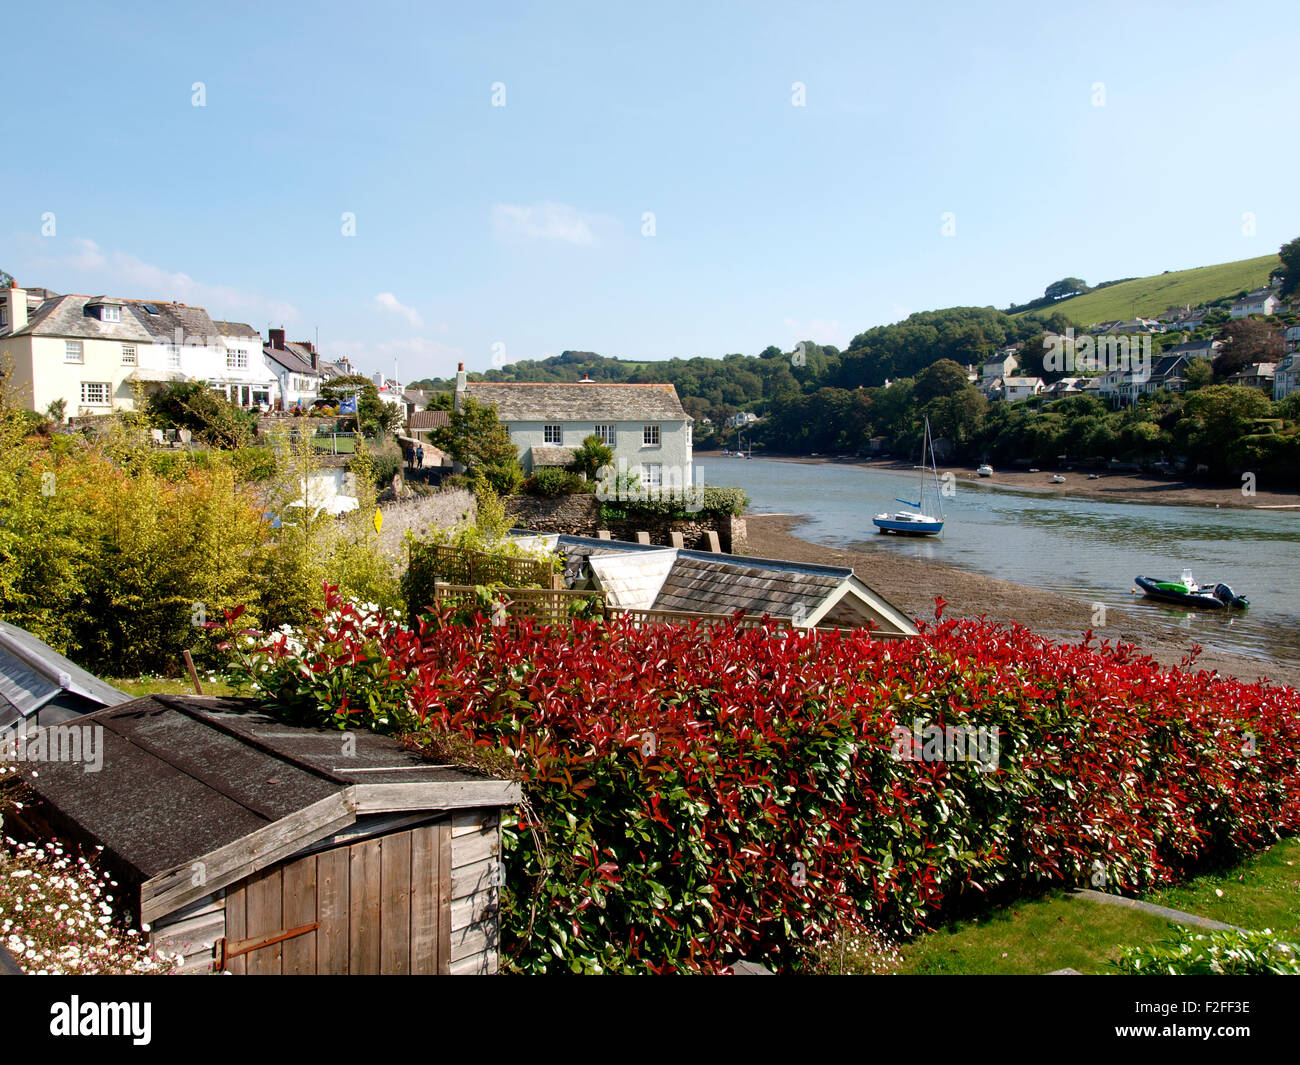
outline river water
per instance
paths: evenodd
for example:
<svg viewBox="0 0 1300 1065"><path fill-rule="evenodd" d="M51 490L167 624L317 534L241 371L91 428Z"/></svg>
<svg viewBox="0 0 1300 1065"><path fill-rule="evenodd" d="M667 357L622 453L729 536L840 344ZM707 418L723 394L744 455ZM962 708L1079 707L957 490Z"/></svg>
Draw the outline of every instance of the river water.
<svg viewBox="0 0 1300 1065"><path fill-rule="evenodd" d="M1182 626L1204 647L1300 665L1300 512L1110 502L998 487L985 482L957 480L955 496L943 500L945 527L941 538L896 537L877 533L870 520L875 513L902 508L895 497L917 501L921 475L839 463L805 463L706 456L696 464L697 483L741 486L749 493L752 513L785 513L805 516L793 532L806 540L859 551L904 554L1126 610L1153 612ZM1176 580L1185 566L1201 584L1223 581L1252 602L1246 612L1192 611L1131 595L1135 575ZM925 500L931 506L935 493L931 484Z"/></svg>

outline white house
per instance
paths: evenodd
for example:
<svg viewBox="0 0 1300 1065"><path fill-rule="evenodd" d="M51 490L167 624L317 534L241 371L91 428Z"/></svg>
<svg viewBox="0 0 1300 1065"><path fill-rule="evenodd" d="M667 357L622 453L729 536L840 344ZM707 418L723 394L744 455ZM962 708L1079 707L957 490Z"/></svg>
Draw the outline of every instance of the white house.
<svg viewBox="0 0 1300 1065"><path fill-rule="evenodd" d="M268 330L269 343L262 349L268 366L278 380L283 409L288 410L297 406L308 407L319 398L320 389L325 379L319 356L311 342L286 342L284 328Z"/></svg>
<svg viewBox="0 0 1300 1065"><path fill-rule="evenodd" d="M1243 318L1253 315L1273 315L1281 304L1275 294L1270 289L1261 289L1250 293L1234 301L1231 307L1230 313L1233 318Z"/></svg>
<svg viewBox="0 0 1300 1065"><path fill-rule="evenodd" d="M273 408L281 398L279 377L273 370L264 353L261 335L246 324L213 320L224 351L224 364L211 380L212 385L239 406L263 404Z"/></svg>
<svg viewBox="0 0 1300 1065"><path fill-rule="evenodd" d="M1273 382L1273 396L1275 401L1279 401L1291 394L1300 390L1300 352L1294 352L1286 356L1276 367Z"/></svg>
<svg viewBox="0 0 1300 1065"><path fill-rule="evenodd" d="M469 383L462 363L458 370L454 401L457 410L471 397L484 406L492 406L518 448L522 465L528 472L538 467L568 465L585 438L594 434L614 452L614 465L638 476L644 486L686 487L693 484L692 419L686 414L672 384L536 383Z"/></svg>
<svg viewBox="0 0 1300 1065"><path fill-rule="evenodd" d="M1004 350L983 363L981 370L981 388L986 391L992 389L996 381L1014 374L1019 367L1019 362L1015 354L1008 352Z"/></svg>
<svg viewBox="0 0 1300 1065"><path fill-rule="evenodd" d="M1003 379L1003 398L1008 402L1017 402L1038 395L1044 391L1045 385L1042 379L1038 377L1026 377L1008 376Z"/></svg>
<svg viewBox="0 0 1300 1065"><path fill-rule="evenodd" d="M231 367L231 355L222 335L202 307L102 296L60 295L37 289L32 295L15 285L4 293L0 349L13 361L15 382L25 405L40 412L62 399L67 416L82 416L134 408L139 398L169 383L198 380L227 392L232 381L247 386L250 398L254 386L269 386L272 378L251 357L247 368Z"/></svg>

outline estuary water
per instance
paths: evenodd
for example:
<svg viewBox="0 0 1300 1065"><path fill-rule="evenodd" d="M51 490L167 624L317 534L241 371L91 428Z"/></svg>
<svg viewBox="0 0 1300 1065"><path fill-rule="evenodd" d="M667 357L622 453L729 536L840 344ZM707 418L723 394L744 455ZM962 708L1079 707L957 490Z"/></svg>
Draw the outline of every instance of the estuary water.
<svg viewBox="0 0 1300 1065"><path fill-rule="evenodd" d="M945 527L942 538L915 538L878 534L870 521L875 513L902 508L895 498L919 500L920 471L909 473L842 463L802 463L705 455L696 464L696 482L743 487L749 493L752 513L784 513L804 516L792 532L807 540L862 552L901 553L1113 607L1153 612L1184 627L1203 647L1300 664L1300 512L1110 502L998 487L985 482L957 480L955 496L943 500ZM1249 611L1205 612L1159 604L1131 594L1135 575L1175 580L1187 566L1201 584L1223 581L1251 600Z"/></svg>

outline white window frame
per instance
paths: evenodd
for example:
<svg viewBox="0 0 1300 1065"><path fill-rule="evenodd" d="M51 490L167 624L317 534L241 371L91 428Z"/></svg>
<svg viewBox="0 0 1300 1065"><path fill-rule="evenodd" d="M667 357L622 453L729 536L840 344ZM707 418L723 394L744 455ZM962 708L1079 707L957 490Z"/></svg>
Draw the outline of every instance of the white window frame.
<svg viewBox="0 0 1300 1065"><path fill-rule="evenodd" d="M693 446L693 423L688 420L685 424L685 443L687 447Z"/></svg>
<svg viewBox="0 0 1300 1065"><path fill-rule="evenodd" d="M226 358L226 365L227 369L248 369L248 354L247 349L241 348L234 348L232 349L227 349Z"/></svg>
<svg viewBox="0 0 1300 1065"><path fill-rule="evenodd" d="M124 345L121 346L121 365L138 365L138 357L135 345Z"/></svg>
<svg viewBox="0 0 1300 1065"><path fill-rule="evenodd" d="M614 447L616 443L617 433L617 428L615 424L596 424L594 427L594 434L604 444L610 447Z"/></svg>
<svg viewBox="0 0 1300 1065"><path fill-rule="evenodd" d="M120 323L121 319L121 308L114 306L105 306L100 306L101 317L101 321L105 322Z"/></svg>
<svg viewBox="0 0 1300 1065"><path fill-rule="evenodd" d="M83 342L78 340L65 340L65 355L64 362L71 364L84 364L84 349Z"/></svg>
<svg viewBox="0 0 1300 1065"><path fill-rule="evenodd" d="M112 382L80 381L81 406L111 407L112 395ZM88 398L88 392L89 388L102 389L103 400Z"/></svg>
<svg viewBox="0 0 1300 1065"><path fill-rule="evenodd" d="M562 445L563 441L563 428L562 424L544 424L543 429L544 444L549 445Z"/></svg>
<svg viewBox="0 0 1300 1065"><path fill-rule="evenodd" d="M168 367L174 369L179 369L181 365L181 357L180 346L173 343L166 344L168 363Z"/></svg>
<svg viewBox="0 0 1300 1065"><path fill-rule="evenodd" d="M643 447L660 447L662 443L661 425L657 424L645 424L643 427Z"/></svg>
<svg viewBox="0 0 1300 1065"><path fill-rule="evenodd" d="M663 482L663 469L662 464L654 463L652 464L642 464L641 469L641 484L643 488L662 488Z"/></svg>

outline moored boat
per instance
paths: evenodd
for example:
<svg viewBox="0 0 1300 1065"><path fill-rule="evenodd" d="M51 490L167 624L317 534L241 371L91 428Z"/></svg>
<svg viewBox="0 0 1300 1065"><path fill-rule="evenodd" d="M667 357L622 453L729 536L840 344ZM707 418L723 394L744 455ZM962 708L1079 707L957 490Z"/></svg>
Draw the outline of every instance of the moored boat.
<svg viewBox="0 0 1300 1065"><path fill-rule="evenodd" d="M939 534L943 531L942 501L938 489L938 477L933 454L933 446L928 418L926 418L922 449L921 482L921 492L919 500L915 502L900 498L895 501L917 509L877 514L873 517L873 523L881 533L893 533L903 535L922 536ZM933 477L936 489L936 508L939 512L937 517L924 512L925 488L928 474ZM930 465L925 466L927 449L930 455Z"/></svg>
<svg viewBox="0 0 1300 1065"><path fill-rule="evenodd" d="M987 464L982 464L977 469L977 475L982 478L993 476L994 471L991 465Z"/></svg>
<svg viewBox="0 0 1300 1065"><path fill-rule="evenodd" d="M1201 586L1192 579L1190 571L1185 571L1180 581L1163 581L1139 575L1134 581L1147 597L1160 601L1207 609L1246 609L1250 604L1246 597L1236 595L1229 585L1223 583Z"/></svg>

